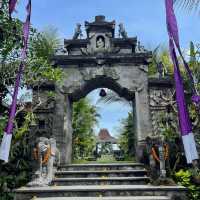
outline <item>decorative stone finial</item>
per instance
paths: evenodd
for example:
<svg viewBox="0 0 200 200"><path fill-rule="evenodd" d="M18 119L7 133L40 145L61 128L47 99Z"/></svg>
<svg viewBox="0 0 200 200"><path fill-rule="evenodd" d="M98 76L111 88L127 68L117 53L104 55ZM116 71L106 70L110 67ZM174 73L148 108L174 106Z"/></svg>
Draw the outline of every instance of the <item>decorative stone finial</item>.
<svg viewBox="0 0 200 200"><path fill-rule="evenodd" d="M105 20L105 16L103 15L97 15L99 16L95 16L95 22L104 22Z"/></svg>

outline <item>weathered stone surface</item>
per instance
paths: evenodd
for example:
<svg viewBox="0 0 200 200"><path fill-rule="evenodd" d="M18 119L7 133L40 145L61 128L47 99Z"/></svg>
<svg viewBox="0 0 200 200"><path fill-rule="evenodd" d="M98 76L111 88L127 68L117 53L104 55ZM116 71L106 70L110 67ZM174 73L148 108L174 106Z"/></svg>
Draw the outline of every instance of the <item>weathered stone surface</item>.
<svg viewBox="0 0 200 200"><path fill-rule="evenodd" d="M77 101L81 98L86 96L90 92L95 89L104 87L112 90L129 101L133 102L136 109L136 123L137 141L142 141L152 132L150 118L148 91L148 60L151 56L151 52L146 51L140 52L135 51L137 44L137 38L130 38L126 37L120 38L115 38L115 22L107 22L103 16L97 16L94 22L87 22L85 23L87 35L87 39L80 39L76 38L71 40L65 40L65 46L68 52L68 55L54 55L54 61L55 65L62 68L65 73L65 78L63 83L56 87L58 92L56 103L55 115L53 131L56 136L58 144L62 153L61 158L61 163L69 164L71 161L71 144L72 140L71 117L71 109L73 102ZM125 31L120 30L121 35L126 36ZM64 121L65 126L61 125Z"/></svg>
<svg viewBox="0 0 200 200"><path fill-rule="evenodd" d="M67 197L54 198L56 197L52 198L37 198L34 200L170 200L170 198L165 196L161 196L157 197L153 196L133 196L135 197L131 196L133 197L73 197L65 198Z"/></svg>
<svg viewBox="0 0 200 200"><path fill-rule="evenodd" d="M74 171L81 170L112 170L123 170L140 169L144 169L144 165L139 163L119 163L101 164L96 163L92 164L77 164L63 165L59 166L58 170L63 171L69 171L76 170Z"/></svg>
<svg viewBox="0 0 200 200"><path fill-rule="evenodd" d="M27 184L27 186L31 187L38 186L45 186L49 185L53 181L55 170L55 166L60 164L60 153L57 148L56 145L56 141L54 138L50 138L50 139L44 137L40 137L39 139L38 137L38 142L34 150L35 150L35 159L37 159L36 162L38 163L38 167L37 170L34 175L32 181ZM46 156L48 156L48 161L47 159L44 163L44 160Z"/></svg>
<svg viewBox="0 0 200 200"><path fill-rule="evenodd" d="M17 190L16 193L16 199L14 200L29 200L35 196L38 197L77 197L81 196L83 197L90 196L88 197L109 196L171 196L178 193L180 197L180 195L184 195L186 191L184 187L176 186L160 186L140 185L102 185L98 186L56 186L40 188L22 188Z"/></svg>
<svg viewBox="0 0 200 200"><path fill-rule="evenodd" d="M80 24L78 24L75 37L64 41L65 46L67 53L60 54L53 57L53 63L58 67L62 68L65 74L63 83L58 85L54 85L53 89L56 93L55 101L51 110L51 120L46 125L52 128L50 131L45 129L42 133L46 134L51 133L56 139L58 147L61 153L61 164L67 164L71 163L72 143L72 127L71 122L72 118L71 114L73 102L77 101L81 98L86 96L90 92L95 89L104 87L112 90L129 101L133 102L136 112L135 111L136 119L136 136L138 144L145 139L147 135L151 134L152 130L150 118L148 87L148 61L151 56L151 52L145 51L136 51L137 43L137 37L132 38L126 37L125 38L126 32L120 24L122 38L115 38L115 21L107 22L104 16L97 16L94 22L85 22L87 38L83 39L79 39L80 34L81 36ZM47 113L42 113L36 112L38 116L44 120L49 117ZM48 92L48 87L44 90Z"/></svg>
<svg viewBox="0 0 200 200"><path fill-rule="evenodd" d="M148 66L151 53L141 46L136 37L128 37L124 27L120 23L120 35L124 37L115 38L115 21L109 22L105 20L105 16L97 16L94 22L85 22L85 26L87 35L86 39L78 39L81 34L80 24L77 24L75 38L64 40L64 43L67 53L60 54L54 56L52 61L56 67L62 68L65 74L63 83L56 85L45 87L41 92L41 96L47 97L43 93L52 90L56 92L56 97L50 107L37 110L36 115L47 124L44 129L36 131L37 127L33 131L35 135L39 134L45 136L49 134L55 136L58 147L61 153L61 164L67 164L71 163L72 145L72 107L73 103L84 97L93 90L99 88L108 88L114 91L119 95L132 103L135 116L136 137L137 155L139 162L143 153L143 148L146 136L152 135L152 120L153 122L153 130L157 131L155 127L156 119L159 114L154 108L158 105L151 105L153 95L159 91L164 91L173 88L173 84L170 80L162 78L148 78ZM157 106L164 108L162 104Z"/></svg>
<svg viewBox="0 0 200 200"><path fill-rule="evenodd" d="M151 180L147 177L91 177L89 178L55 178L53 182L53 185L61 186L64 185L64 186L71 185L134 185L142 185L146 184Z"/></svg>
<svg viewBox="0 0 200 200"><path fill-rule="evenodd" d="M56 177L63 177L67 178L74 177L80 178L81 177L104 177L102 176L109 177L121 177L138 176L143 176L147 174L147 172L144 168L144 170L140 169L141 170L98 170L100 171L96 170L92 171L93 170L86 171L88 170L79 171L81 170L75 171L57 171L55 174Z"/></svg>
<svg viewBox="0 0 200 200"><path fill-rule="evenodd" d="M186 200L186 190L184 187L176 186L153 186L146 183L139 185L141 180L145 182L149 178L145 175L147 171L140 169L141 170L129 169L117 169L117 167L130 166L134 167L139 165L142 169L143 165L135 164L129 164L104 164L100 168L100 164L78 165L69 165L78 169L82 169L82 171L79 170L75 171L58 171L55 176L60 176L60 178L55 178L54 186L44 187L36 187L28 188L26 187L16 190L16 196L15 200L29 200L33 197L44 198L42 197L48 198L68 197L72 198L79 197L91 197L95 198L100 196L109 198L112 197L111 200L116 197L120 199L122 196L122 200L127 198L128 199L134 196L140 197L139 199L149 200L155 198L155 200L159 200L158 196L165 196L171 197L178 194L180 196L182 196L182 200ZM92 170L91 166L93 166L94 170ZM109 166L109 169L104 168ZM63 177L68 176L68 179ZM60 170L63 170L62 166ZM80 178L81 176L86 178ZM67 181L70 184L66 184ZM96 165L97 169L94 168Z"/></svg>

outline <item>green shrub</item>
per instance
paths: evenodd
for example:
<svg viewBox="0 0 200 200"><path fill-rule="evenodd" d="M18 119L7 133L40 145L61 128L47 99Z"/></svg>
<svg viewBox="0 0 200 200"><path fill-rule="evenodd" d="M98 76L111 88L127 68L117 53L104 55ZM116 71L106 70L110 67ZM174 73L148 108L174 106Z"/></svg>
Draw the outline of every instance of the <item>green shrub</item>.
<svg viewBox="0 0 200 200"><path fill-rule="evenodd" d="M175 179L179 185L181 185L187 188L188 190L188 195L190 200L199 200L200 198L200 186L194 183L193 181L193 177L192 173L188 170L184 170L183 169L179 170L176 174L175 172Z"/></svg>

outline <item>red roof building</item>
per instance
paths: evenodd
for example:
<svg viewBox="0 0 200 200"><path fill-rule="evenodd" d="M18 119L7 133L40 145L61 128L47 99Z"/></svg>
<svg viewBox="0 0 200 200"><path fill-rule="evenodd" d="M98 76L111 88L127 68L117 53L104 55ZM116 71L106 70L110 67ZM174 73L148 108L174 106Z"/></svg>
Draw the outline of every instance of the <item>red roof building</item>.
<svg viewBox="0 0 200 200"><path fill-rule="evenodd" d="M116 143L117 142L116 138L112 137L107 129L101 129L99 133L97 138L98 142L107 142Z"/></svg>

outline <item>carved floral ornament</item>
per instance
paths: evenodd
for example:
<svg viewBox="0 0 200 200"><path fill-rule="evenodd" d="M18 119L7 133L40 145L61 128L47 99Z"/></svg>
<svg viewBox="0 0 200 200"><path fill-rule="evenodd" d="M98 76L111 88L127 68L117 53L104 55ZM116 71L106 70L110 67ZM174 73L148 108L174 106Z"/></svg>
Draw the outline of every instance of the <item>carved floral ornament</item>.
<svg viewBox="0 0 200 200"><path fill-rule="evenodd" d="M120 77L114 68L102 67L100 68L96 68L84 69L80 69L80 72L83 77L84 80L87 81L93 79L94 79L98 76L105 76L113 79L114 80L118 80Z"/></svg>
<svg viewBox="0 0 200 200"><path fill-rule="evenodd" d="M159 90L151 89L150 92L150 105L151 107L158 106L166 106L170 104L170 105L174 105L175 103L174 96L175 92L170 89L166 90Z"/></svg>

